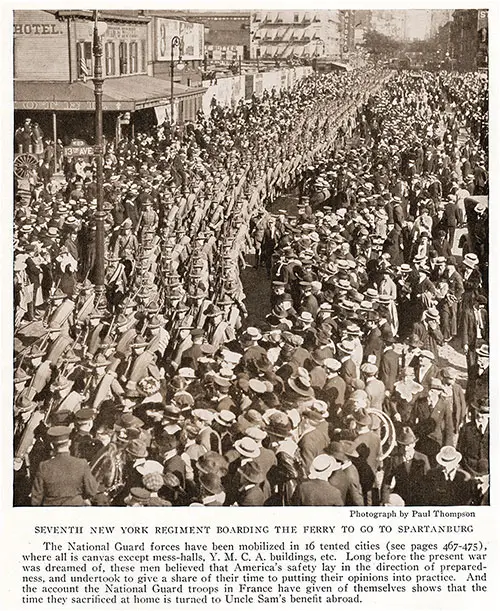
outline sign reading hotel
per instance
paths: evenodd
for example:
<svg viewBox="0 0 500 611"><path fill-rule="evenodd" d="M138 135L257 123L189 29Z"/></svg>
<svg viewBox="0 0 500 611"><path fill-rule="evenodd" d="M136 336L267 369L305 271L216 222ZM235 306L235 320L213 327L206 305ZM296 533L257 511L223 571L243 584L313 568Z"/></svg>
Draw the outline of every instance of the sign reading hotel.
<svg viewBox="0 0 500 611"><path fill-rule="evenodd" d="M174 36L178 36L181 40L181 53L182 59L187 61L196 60L202 60L204 56L204 25L200 24L160 18L156 18L156 57L157 61L171 61L171 44ZM174 50L174 62L179 56L179 50L177 46Z"/></svg>
<svg viewBox="0 0 500 611"><path fill-rule="evenodd" d="M19 23L13 25L13 32L14 36L56 36L63 34L63 33L60 23Z"/></svg>

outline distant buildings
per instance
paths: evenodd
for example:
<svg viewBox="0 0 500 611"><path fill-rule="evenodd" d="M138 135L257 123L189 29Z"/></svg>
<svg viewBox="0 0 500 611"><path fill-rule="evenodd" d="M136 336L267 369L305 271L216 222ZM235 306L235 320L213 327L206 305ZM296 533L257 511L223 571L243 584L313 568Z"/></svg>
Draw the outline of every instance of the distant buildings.
<svg viewBox="0 0 500 611"><path fill-rule="evenodd" d="M250 20L250 58L276 59L327 57L340 59L344 52L344 47L354 44L354 30L352 30L352 42L346 42L350 36L346 32L351 26L346 24L343 13L349 13L353 11L324 10L310 11L292 10L278 11L253 11Z"/></svg>
<svg viewBox="0 0 500 611"><path fill-rule="evenodd" d="M430 26L429 37L432 38L438 34L440 28L452 20L453 14L453 9L438 9L436 10L432 10L430 16Z"/></svg>
<svg viewBox="0 0 500 611"><path fill-rule="evenodd" d="M373 10L371 13L371 29L396 40L404 40L407 36L407 12L404 10Z"/></svg>
<svg viewBox="0 0 500 611"><path fill-rule="evenodd" d="M465 71L475 70L479 68L483 69L488 67L488 40L489 36L488 25L488 11L485 9L460 9L454 11L450 37L451 49L451 59L455 67L460 70Z"/></svg>

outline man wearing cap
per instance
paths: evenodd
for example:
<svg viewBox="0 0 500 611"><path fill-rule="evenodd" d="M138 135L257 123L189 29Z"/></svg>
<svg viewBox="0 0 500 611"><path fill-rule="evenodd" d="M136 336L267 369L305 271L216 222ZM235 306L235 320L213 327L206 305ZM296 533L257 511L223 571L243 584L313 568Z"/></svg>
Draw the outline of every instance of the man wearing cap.
<svg viewBox="0 0 500 611"><path fill-rule="evenodd" d="M89 505L91 500L96 494L98 490L97 482L90 470L90 466L86 460L70 456L70 438L71 428L64 426L50 427L47 435L56 456L41 463L34 480L31 495L31 502L33 506L76 506Z"/></svg>
<svg viewBox="0 0 500 611"><path fill-rule="evenodd" d="M462 457L461 453L452 446L444 445L436 456L437 466L429 470L424 479L422 489L422 504L433 506L459 506L471 504L475 489L473 481L468 473L459 467Z"/></svg>
<svg viewBox="0 0 500 611"><path fill-rule="evenodd" d="M102 446L91 433L93 427L96 414L92 409L85 408L77 410L74 414L75 429L71 433L71 446L70 450L72 455L78 458L84 458L90 463Z"/></svg>
<svg viewBox="0 0 500 611"><path fill-rule="evenodd" d="M421 495L424 478L430 468L429 462L426 455L415 451L416 438L411 428L404 425L399 431L396 438L397 445L384 464L384 476L382 486L382 493L381 504L386 504L391 493L398 494L404 501L406 506L413 506L421 504Z"/></svg>
<svg viewBox="0 0 500 611"><path fill-rule="evenodd" d="M198 360L203 354L201 346L204 342L204 333L202 329L196 328L191 330L192 345L183 352L181 356L180 367L190 367L196 371L198 366Z"/></svg>

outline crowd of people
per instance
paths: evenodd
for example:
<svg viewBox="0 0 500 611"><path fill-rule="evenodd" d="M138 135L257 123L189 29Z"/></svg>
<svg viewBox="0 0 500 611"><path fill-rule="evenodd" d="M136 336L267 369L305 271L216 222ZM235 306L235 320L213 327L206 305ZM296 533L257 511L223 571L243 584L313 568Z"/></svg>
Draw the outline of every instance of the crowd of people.
<svg viewBox="0 0 500 611"><path fill-rule="evenodd" d="M210 115L180 129L166 125L108 147L105 155L106 279L104 290L96 285L95 167L82 163L66 167L65 184L36 184L30 198L17 198L15 212L14 502L18 505L208 506L321 505L460 505L489 503L487 205L473 197L488 195L486 120L477 107L487 85L479 74L386 73L368 70L308 77L289 90L267 92L231 109L213 103ZM259 315L248 312L240 271L251 264L265 269L273 290L269 304L263 296ZM276 198L293 191L298 194L297 212L272 206ZM483 231L482 250L467 229L471 219ZM466 371L449 365L451 355L465 355Z"/></svg>

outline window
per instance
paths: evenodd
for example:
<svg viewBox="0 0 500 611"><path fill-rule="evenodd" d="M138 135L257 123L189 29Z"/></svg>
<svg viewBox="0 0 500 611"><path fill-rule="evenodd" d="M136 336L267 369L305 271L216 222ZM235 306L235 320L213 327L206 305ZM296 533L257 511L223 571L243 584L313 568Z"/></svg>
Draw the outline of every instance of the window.
<svg viewBox="0 0 500 611"><path fill-rule="evenodd" d="M138 72L138 42L129 42L129 74L133 74Z"/></svg>
<svg viewBox="0 0 500 611"><path fill-rule="evenodd" d="M147 69L146 66L147 57L146 56L146 42L145 40L141 40L141 72L145 73Z"/></svg>
<svg viewBox="0 0 500 611"><path fill-rule="evenodd" d="M116 73L115 60L115 45L113 41L105 43L105 74L108 76L114 75Z"/></svg>
<svg viewBox="0 0 500 611"><path fill-rule="evenodd" d="M89 42L78 42L77 45L77 70L78 78L85 78L93 76L92 53L92 44Z"/></svg>
<svg viewBox="0 0 500 611"><path fill-rule="evenodd" d="M298 23L299 21L299 16L298 14L294 14L294 18L293 19L294 23Z"/></svg>
<svg viewBox="0 0 500 611"><path fill-rule="evenodd" d="M127 47L127 43L123 42L119 42L119 75L128 74L128 62Z"/></svg>

